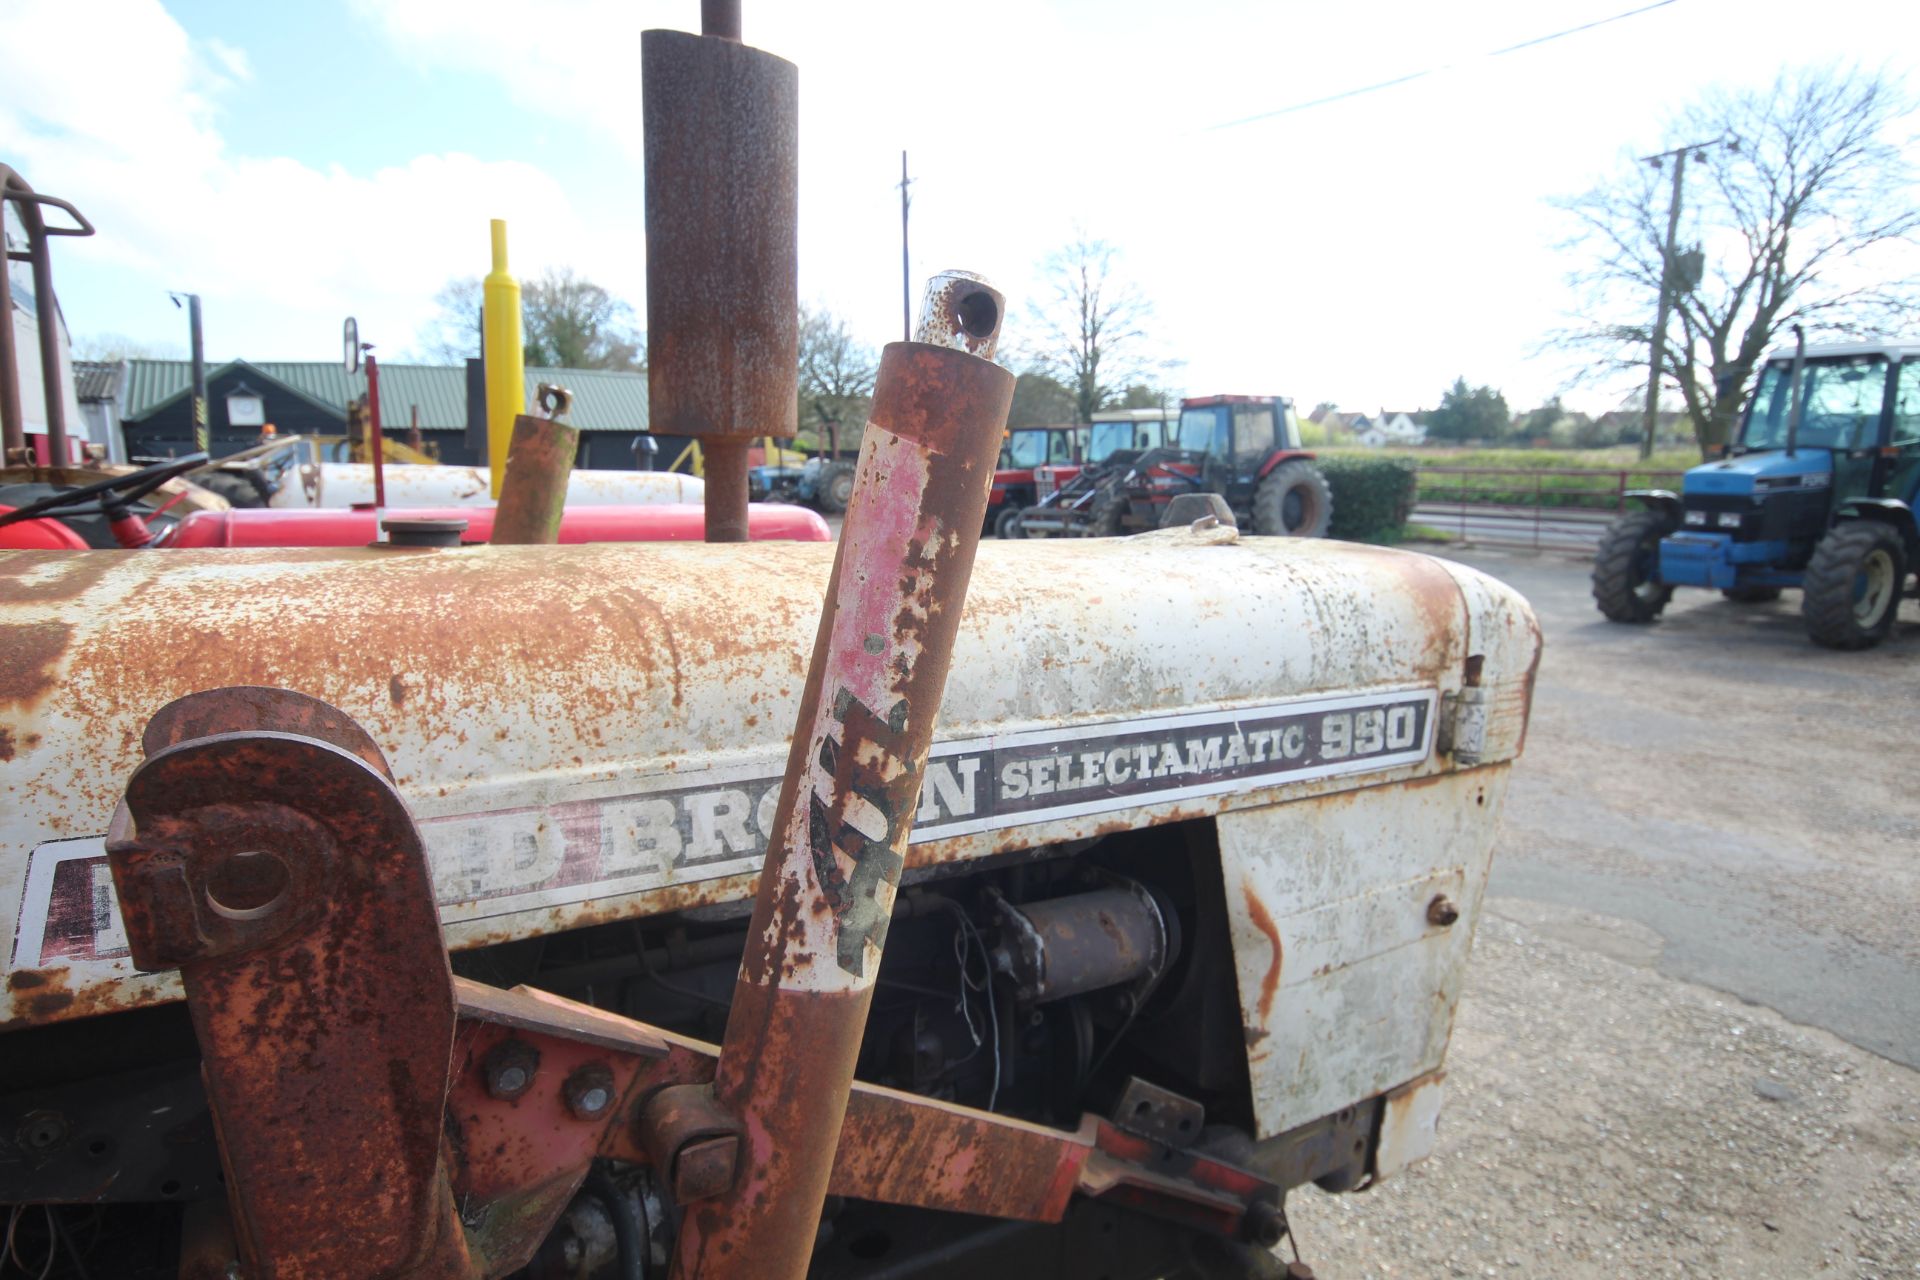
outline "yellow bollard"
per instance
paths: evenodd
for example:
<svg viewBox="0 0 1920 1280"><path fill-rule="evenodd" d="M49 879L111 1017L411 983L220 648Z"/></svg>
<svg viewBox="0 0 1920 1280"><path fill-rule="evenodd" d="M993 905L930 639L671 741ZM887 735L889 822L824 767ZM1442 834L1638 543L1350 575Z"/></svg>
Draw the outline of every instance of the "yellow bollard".
<svg viewBox="0 0 1920 1280"><path fill-rule="evenodd" d="M485 364L486 413L491 496L496 500L500 497L514 421L526 408L519 285L508 272L505 220L491 220L492 269L483 282L483 329Z"/></svg>

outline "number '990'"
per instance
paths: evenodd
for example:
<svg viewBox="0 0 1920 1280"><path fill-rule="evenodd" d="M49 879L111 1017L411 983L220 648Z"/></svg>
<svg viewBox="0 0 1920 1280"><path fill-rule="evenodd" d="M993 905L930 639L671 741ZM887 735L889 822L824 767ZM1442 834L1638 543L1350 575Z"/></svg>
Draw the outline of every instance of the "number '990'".
<svg viewBox="0 0 1920 1280"><path fill-rule="evenodd" d="M1409 749L1415 745L1417 726L1416 708L1404 705L1384 709L1378 708L1329 713L1322 717L1320 730L1321 758L1330 760Z"/></svg>

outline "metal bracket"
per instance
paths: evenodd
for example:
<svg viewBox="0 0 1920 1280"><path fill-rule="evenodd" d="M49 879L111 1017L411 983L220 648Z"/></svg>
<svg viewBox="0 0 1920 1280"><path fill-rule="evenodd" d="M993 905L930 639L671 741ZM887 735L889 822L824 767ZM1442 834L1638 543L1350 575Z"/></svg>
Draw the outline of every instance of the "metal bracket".
<svg viewBox="0 0 1920 1280"><path fill-rule="evenodd" d="M525 1267L599 1159L647 1165L668 1177L681 1204L718 1205L756 1162L793 1159L797 1153L755 1147L745 1126L711 1096L720 1049L535 990L501 990L451 976L422 842L371 738L340 711L286 690L239 689L197 694L160 712L144 739L152 754L132 777L109 853L136 963L180 966L225 1169L237 1260L245 1276L498 1277ZM1191 1148L1178 1117L1198 1126L1198 1106L1139 1081L1128 1095L1185 1104L1164 1134L1133 1133L1091 1115L1072 1133L855 1081L831 1161L830 1192L866 1200L1039 1222L1059 1222L1075 1195L1092 1196L1225 1238L1262 1242L1276 1229L1280 1189L1270 1180ZM716 1261L703 1276L761 1276L760 1258Z"/></svg>

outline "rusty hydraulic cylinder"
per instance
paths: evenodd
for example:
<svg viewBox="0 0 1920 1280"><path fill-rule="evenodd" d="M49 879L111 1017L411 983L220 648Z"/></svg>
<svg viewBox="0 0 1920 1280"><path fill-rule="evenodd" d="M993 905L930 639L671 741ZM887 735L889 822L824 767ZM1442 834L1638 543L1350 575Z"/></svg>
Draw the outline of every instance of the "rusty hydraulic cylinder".
<svg viewBox="0 0 1920 1280"><path fill-rule="evenodd" d="M515 418L491 541L493 545L556 545L563 515L571 472L579 444L579 430L556 419L567 411L571 397L563 388L542 384L537 395L541 409L550 416L519 415Z"/></svg>
<svg viewBox="0 0 1920 1280"><path fill-rule="evenodd" d="M651 431L697 438L704 447L708 541L746 540L747 444L755 436L791 437L797 431L797 71L791 63L738 42L738 4L709 5L713 35L650 29L642 35L642 80L647 256L648 357Z"/></svg>
<svg viewBox="0 0 1920 1280"><path fill-rule="evenodd" d="M893 343L884 350L870 418L827 594L713 1088L716 1103L741 1121L744 1138L736 1181L724 1194L688 1206L673 1266L676 1277L801 1277L806 1270L828 1181L977 545L1015 379L989 359L1003 310L999 294L974 277L954 275L935 286L920 332L946 341Z"/></svg>

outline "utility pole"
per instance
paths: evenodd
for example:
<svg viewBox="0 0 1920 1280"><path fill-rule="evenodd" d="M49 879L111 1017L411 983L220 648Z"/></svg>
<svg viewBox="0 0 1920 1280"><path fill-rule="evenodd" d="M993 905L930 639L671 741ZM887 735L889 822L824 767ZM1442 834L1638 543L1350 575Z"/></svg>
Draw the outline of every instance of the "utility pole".
<svg viewBox="0 0 1920 1280"><path fill-rule="evenodd" d="M908 224L910 201L907 151L903 149L901 157L902 163L902 177L898 185L901 193L903 340L912 340L911 289L911 278L908 245Z"/></svg>
<svg viewBox="0 0 1920 1280"><path fill-rule="evenodd" d="M1649 377L1640 455L1643 459L1651 457L1658 420L1658 402L1665 352L1665 339L1675 287L1677 230L1682 204L1685 167L1689 153L1704 161L1707 147L1722 144L1716 141L1685 146L1642 158L1658 170L1668 158L1674 162L1666 234L1663 248L1656 318L1650 339ZM1725 143L1737 150L1737 140Z"/></svg>
<svg viewBox="0 0 1920 1280"><path fill-rule="evenodd" d="M204 353L201 302L198 294L175 293L168 294L178 308L184 297L190 325L191 393L192 424L196 452L210 452L210 441L207 375Z"/></svg>

